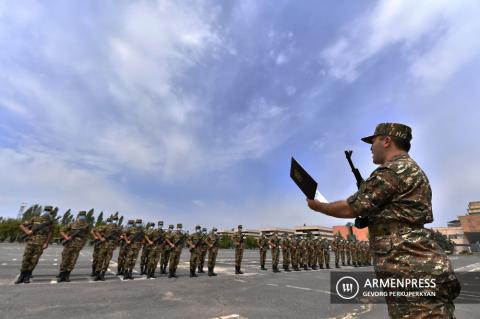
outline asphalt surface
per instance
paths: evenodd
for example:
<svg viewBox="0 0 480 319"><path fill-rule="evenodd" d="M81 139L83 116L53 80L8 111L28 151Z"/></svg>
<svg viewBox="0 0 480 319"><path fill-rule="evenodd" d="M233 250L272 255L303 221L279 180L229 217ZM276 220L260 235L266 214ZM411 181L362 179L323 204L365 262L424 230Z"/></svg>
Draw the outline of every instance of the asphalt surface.
<svg viewBox="0 0 480 319"><path fill-rule="evenodd" d="M269 259L267 263L268 272L259 270L259 262L258 251L245 250L242 266L243 275L234 275L234 252L230 250L220 250L216 266L217 277L209 277L205 274L200 274L198 278L189 278L188 251L183 251L177 279L169 279L164 275L148 280L143 276L136 275L136 279L124 281L113 274L116 270L116 252L111 263L105 282L95 282L90 278L92 249L88 247L83 249L69 283L57 283L55 276L58 272L61 255L62 246L52 245L44 253L34 273L34 277L30 284L14 284L20 268L24 244L0 244L0 318L184 318L334 318L338 319L369 318L387 318L387 307L383 304L330 304L330 279L329 270L272 273ZM468 272L480 272L480 256L451 256L455 270ZM480 304L456 304L456 318L477 318L480 311ZM371 271L372 267L353 268L346 266L339 270L346 271ZM472 299L478 297L473 292Z"/></svg>

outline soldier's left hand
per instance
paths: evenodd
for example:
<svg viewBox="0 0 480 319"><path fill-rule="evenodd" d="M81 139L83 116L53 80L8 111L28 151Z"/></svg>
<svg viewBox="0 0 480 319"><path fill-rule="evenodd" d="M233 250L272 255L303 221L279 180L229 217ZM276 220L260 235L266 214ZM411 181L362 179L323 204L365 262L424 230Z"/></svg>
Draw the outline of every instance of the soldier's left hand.
<svg viewBox="0 0 480 319"><path fill-rule="evenodd" d="M43 250L47 249L48 245L48 243L44 243L42 247Z"/></svg>

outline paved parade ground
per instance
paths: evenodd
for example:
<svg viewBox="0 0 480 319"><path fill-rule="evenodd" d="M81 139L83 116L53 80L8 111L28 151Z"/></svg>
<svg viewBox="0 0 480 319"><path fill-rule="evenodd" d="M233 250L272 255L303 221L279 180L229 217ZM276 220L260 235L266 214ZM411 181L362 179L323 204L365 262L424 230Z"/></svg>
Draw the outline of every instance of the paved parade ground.
<svg viewBox="0 0 480 319"><path fill-rule="evenodd" d="M177 279L169 279L164 275L157 275L156 279L148 279L144 276L135 275L137 279L124 281L113 274L116 270L116 252L113 259L105 282L94 282L89 276L91 269L91 247L84 248L72 274L70 283L57 283L55 276L60 262L62 246L52 245L42 256L30 284L13 285L20 268L24 245L2 243L0 247L0 318L176 318L342 318L346 319L361 318L386 318L386 306L382 304L350 305L330 303L330 279L329 272L338 270L315 270L275 274L271 272L270 261L267 262L268 271L260 271L258 251L245 250L242 268L244 275L234 275L234 250L220 250L216 266L217 277L209 277L205 274L199 274L199 278L189 278L188 262L189 252L185 249L182 256ZM480 272L480 256L451 256L454 268L460 271ZM456 304L456 318L477 318L480 311L480 304ZM341 271L371 271L372 267L355 268L348 266L342 267ZM480 295L471 297L480 299Z"/></svg>

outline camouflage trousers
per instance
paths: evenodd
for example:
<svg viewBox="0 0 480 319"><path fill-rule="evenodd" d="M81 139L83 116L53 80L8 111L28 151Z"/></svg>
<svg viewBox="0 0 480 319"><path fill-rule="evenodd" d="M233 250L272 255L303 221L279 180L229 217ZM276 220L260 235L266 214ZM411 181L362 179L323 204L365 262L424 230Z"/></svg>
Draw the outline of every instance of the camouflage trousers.
<svg viewBox="0 0 480 319"><path fill-rule="evenodd" d="M282 255L283 267L289 267L291 261L290 250L288 249L282 249Z"/></svg>
<svg viewBox="0 0 480 319"><path fill-rule="evenodd" d="M321 267L323 267L324 259L324 254L323 250L319 250L317 257L318 265Z"/></svg>
<svg viewBox="0 0 480 319"><path fill-rule="evenodd" d="M351 252L350 250L346 250L345 253L346 253L346 257L347 265L351 265L351 256L352 258Z"/></svg>
<svg viewBox="0 0 480 319"><path fill-rule="evenodd" d="M213 269L214 268L216 264L216 260L218 252L218 248L216 247L212 248L209 248L208 251L208 267Z"/></svg>
<svg viewBox="0 0 480 319"><path fill-rule="evenodd" d="M149 253L146 266L148 270L153 271L155 271L160 260L160 258L164 249L164 245L160 245L154 245L149 249Z"/></svg>
<svg viewBox="0 0 480 319"><path fill-rule="evenodd" d="M345 252L346 251L342 250L341 249L340 254L342 265L345 265Z"/></svg>
<svg viewBox="0 0 480 319"><path fill-rule="evenodd" d="M132 271L135 266L141 247L141 243L137 242L136 243L132 242L131 244L127 246L127 253L126 255L124 268L128 270Z"/></svg>
<svg viewBox="0 0 480 319"><path fill-rule="evenodd" d="M273 248L273 246L271 250L272 258L272 267L278 267L279 261L280 249L277 247Z"/></svg>
<svg viewBox="0 0 480 319"><path fill-rule="evenodd" d="M308 263L310 267L312 267L316 265L317 259L317 250L311 249L309 253L309 261Z"/></svg>
<svg viewBox="0 0 480 319"><path fill-rule="evenodd" d="M265 265L267 250L265 249L259 249L260 259L260 265L263 266Z"/></svg>
<svg viewBox="0 0 480 319"><path fill-rule="evenodd" d="M243 248L236 248L235 251L235 266L237 267L241 267L241 264L243 256Z"/></svg>
<svg viewBox="0 0 480 319"><path fill-rule="evenodd" d="M207 249L202 249L200 253L198 267L200 268L198 269L203 269L207 253Z"/></svg>
<svg viewBox="0 0 480 319"><path fill-rule="evenodd" d="M339 266L340 258L340 252L338 250L334 250L335 262L336 267L338 264Z"/></svg>
<svg viewBox="0 0 480 319"><path fill-rule="evenodd" d="M151 249L152 246L148 246L147 244L144 244L142 248L142 251L140 261L140 265L141 267L145 267L148 263L148 260Z"/></svg>
<svg viewBox="0 0 480 319"><path fill-rule="evenodd" d="M293 268L299 267L298 266L298 257L297 250L293 248L290 249L291 259L291 263Z"/></svg>
<svg viewBox="0 0 480 319"><path fill-rule="evenodd" d="M119 251L117 262L118 269L119 268L125 268L125 263L127 251L127 247L124 243L124 245L121 245Z"/></svg>
<svg viewBox="0 0 480 319"><path fill-rule="evenodd" d="M330 251L327 249L322 249L323 258L325 265L329 265L330 261Z"/></svg>
<svg viewBox="0 0 480 319"><path fill-rule="evenodd" d="M160 265L165 269L166 269L169 262L170 254L170 249L165 247L161 253L161 258Z"/></svg>
<svg viewBox="0 0 480 319"><path fill-rule="evenodd" d="M389 316L392 318L404 318L409 319L424 318L455 319L454 312L455 308L453 300L458 294L461 288L454 282L437 283L435 288L436 296L434 297L386 297Z"/></svg>
<svg viewBox="0 0 480 319"><path fill-rule="evenodd" d="M100 249L101 245L100 243L95 243L93 247L92 262L92 266L95 267L95 266L98 262Z"/></svg>
<svg viewBox="0 0 480 319"><path fill-rule="evenodd" d="M60 266L60 272L69 272L73 270L79 255L82 248L82 246L78 246L70 245L67 244L64 248L62 252L62 258Z"/></svg>
<svg viewBox="0 0 480 319"><path fill-rule="evenodd" d="M175 272L178 266L180 259L181 254L183 247L179 247L177 246L176 248L171 250L170 252L169 261L169 271L171 272Z"/></svg>
<svg viewBox="0 0 480 319"><path fill-rule="evenodd" d="M97 262L95 265L95 271L98 272L106 272L107 270L114 251L116 247L116 245L115 241L104 241L100 246L99 252L98 253Z"/></svg>
<svg viewBox="0 0 480 319"><path fill-rule="evenodd" d="M199 263L200 259L201 251L198 249L190 249L190 254L191 252L190 259L190 271L195 271Z"/></svg>
<svg viewBox="0 0 480 319"><path fill-rule="evenodd" d="M303 251L302 249L302 264L303 266L307 266L308 264L308 250L304 249Z"/></svg>
<svg viewBox="0 0 480 319"><path fill-rule="evenodd" d="M40 258L43 253L43 244L36 244L29 242L27 242L24 252L23 257L21 269L22 272L32 272L36 266Z"/></svg>

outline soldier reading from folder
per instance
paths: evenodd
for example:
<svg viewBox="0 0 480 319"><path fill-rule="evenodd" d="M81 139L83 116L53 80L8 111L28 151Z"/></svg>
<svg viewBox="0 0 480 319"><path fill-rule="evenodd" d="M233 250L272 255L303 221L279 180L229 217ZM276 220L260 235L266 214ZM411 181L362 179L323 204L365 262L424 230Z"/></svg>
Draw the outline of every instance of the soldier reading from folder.
<svg viewBox="0 0 480 319"><path fill-rule="evenodd" d="M455 276L450 262L443 251L434 240L432 231L423 227L425 223L432 223L432 192L426 175L408 153L412 136L410 127L396 123L382 123L377 126L373 135L363 138L362 141L370 144L374 163L379 166L361 186L359 190L346 200L328 203L313 199L307 199L308 205L311 209L333 217L344 218L368 217L371 249L374 256L374 266L377 276L404 278L435 278L436 286L436 297L386 297L390 318L455 318L453 301L459 294L460 286Z"/></svg>

